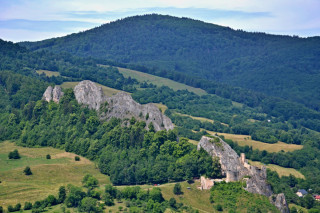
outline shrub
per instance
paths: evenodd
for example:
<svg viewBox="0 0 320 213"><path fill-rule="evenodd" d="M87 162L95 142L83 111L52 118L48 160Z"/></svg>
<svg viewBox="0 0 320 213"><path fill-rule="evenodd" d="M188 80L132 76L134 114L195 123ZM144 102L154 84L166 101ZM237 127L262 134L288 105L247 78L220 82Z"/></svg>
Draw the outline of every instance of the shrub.
<svg viewBox="0 0 320 213"><path fill-rule="evenodd" d="M14 151L9 153L8 158L11 159L20 159L21 158L19 152L18 154L18 150L16 148Z"/></svg>
<svg viewBox="0 0 320 213"><path fill-rule="evenodd" d="M178 195L182 194L181 186L180 183L176 183L174 186L173 191L174 194Z"/></svg>
<svg viewBox="0 0 320 213"><path fill-rule="evenodd" d="M14 212L15 210L13 206L11 205L9 205L8 208L8 212Z"/></svg>
<svg viewBox="0 0 320 213"><path fill-rule="evenodd" d="M80 161L80 157L79 156L75 156L75 161Z"/></svg>
<svg viewBox="0 0 320 213"><path fill-rule="evenodd" d="M23 172L26 174L24 175L32 175L32 172L29 166L28 166L26 167L25 168Z"/></svg>
<svg viewBox="0 0 320 213"><path fill-rule="evenodd" d="M49 154L47 154L46 157L46 159L51 159L51 155Z"/></svg>
<svg viewBox="0 0 320 213"><path fill-rule="evenodd" d="M0 213L3 213L3 208L4 207L0 206Z"/></svg>
<svg viewBox="0 0 320 213"><path fill-rule="evenodd" d="M14 208L16 212L17 211L20 211L21 207L21 204L19 203L17 203Z"/></svg>
<svg viewBox="0 0 320 213"><path fill-rule="evenodd" d="M25 202L24 206L24 210L28 210L32 209L32 203L30 202Z"/></svg>
<svg viewBox="0 0 320 213"><path fill-rule="evenodd" d="M223 208L221 204L217 204L219 205L216 205L216 210L219 211L223 211Z"/></svg>

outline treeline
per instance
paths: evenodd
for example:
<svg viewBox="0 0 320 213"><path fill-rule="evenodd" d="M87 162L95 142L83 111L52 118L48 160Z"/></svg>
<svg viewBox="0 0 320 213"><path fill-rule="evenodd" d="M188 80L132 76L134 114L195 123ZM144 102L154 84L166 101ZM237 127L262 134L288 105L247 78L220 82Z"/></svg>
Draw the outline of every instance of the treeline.
<svg viewBox="0 0 320 213"><path fill-rule="evenodd" d="M59 205L62 212L71 212L66 208L75 208L80 212L88 212L101 213L106 211L109 207L114 206L116 202L120 204L118 208L119 211L128 212L153 212L162 213L166 211L166 209L170 209L174 211L182 211L192 213L197 212L190 207L177 202L173 197L168 201L164 199L160 188L155 187L150 190L146 190L142 189L138 186L132 187L126 187L122 189L119 189L109 184L105 185L104 190L99 190L99 182L96 178L89 174L84 176L82 181L83 187L75 186L71 184L67 185L67 187L61 185L57 196L53 195L50 195L46 198L42 200L36 201L33 203L29 202L25 202L24 207L19 203L13 206L11 205L8 206L8 212L16 212L24 210L30 210L34 213L45 212L54 206ZM0 211L3 212L3 209L0 205Z"/></svg>
<svg viewBox="0 0 320 213"><path fill-rule="evenodd" d="M133 119L122 121L118 119L112 119L109 121L100 121L95 111L80 106L74 98L73 90L66 90L60 104L52 102L48 103L42 100L27 103L22 110L16 110L10 113L1 113L0 129L7 134L1 135L2 140L13 139L17 140L20 145L29 147L38 146L50 146L63 149L89 158L89 159L98 161L100 172L110 175L111 181L116 185L131 184L158 183L187 180L204 175L211 177L216 177L220 176L220 167L219 163L211 158L208 153L203 150L197 151L195 146L187 142L187 139L181 138L177 141L177 134L173 131L160 131L156 132L144 130L147 123Z"/></svg>
<svg viewBox="0 0 320 213"><path fill-rule="evenodd" d="M55 54L43 51L32 52L16 44L10 42L6 42L0 39L0 70L9 70L20 74L42 79L42 80L56 84L60 84L66 81L73 81L90 80L114 88L131 92L135 91L135 87L133 85L138 83L135 79L125 78L119 72L116 68L98 66L97 61L89 58L87 59L75 57L67 53ZM39 75L35 72L38 70L42 70L55 71L60 73L60 76L54 76L48 77L43 74Z"/></svg>

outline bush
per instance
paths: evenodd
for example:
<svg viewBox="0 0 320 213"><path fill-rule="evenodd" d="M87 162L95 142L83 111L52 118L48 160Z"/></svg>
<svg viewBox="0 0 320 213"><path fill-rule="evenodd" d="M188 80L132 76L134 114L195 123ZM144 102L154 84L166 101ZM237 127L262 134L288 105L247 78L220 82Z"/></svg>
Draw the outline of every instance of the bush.
<svg viewBox="0 0 320 213"><path fill-rule="evenodd" d="M75 161L80 161L80 157L79 156L75 156Z"/></svg>
<svg viewBox="0 0 320 213"><path fill-rule="evenodd" d="M28 166L26 167L25 168L23 172L26 174L24 175L32 175L32 172L29 166Z"/></svg>
<svg viewBox="0 0 320 213"><path fill-rule="evenodd" d="M219 204L216 206L216 210L219 211L223 211L223 208L221 204Z"/></svg>
<svg viewBox="0 0 320 213"><path fill-rule="evenodd" d="M176 183L174 186L173 191L174 194L178 195L182 194L181 186L180 183Z"/></svg>
<svg viewBox="0 0 320 213"><path fill-rule="evenodd" d="M9 205L8 208L8 212L14 212L15 210L13 206L11 205Z"/></svg>
<svg viewBox="0 0 320 213"><path fill-rule="evenodd" d="M13 150L15 151L9 153L8 158L11 159L20 159L21 158L19 154L17 149Z"/></svg>
<svg viewBox="0 0 320 213"><path fill-rule="evenodd" d="M4 207L0 206L0 213L3 213L3 208Z"/></svg>
<svg viewBox="0 0 320 213"><path fill-rule="evenodd" d="M16 212L17 211L20 211L21 207L21 204L19 203L17 203L14 208Z"/></svg>
<svg viewBox="0 0 320 213"><path fill-rule="evenodd" d="M32 203L30 202L25 202L24 206L24 210L28 210L32 209Z"/></svg>
<svg viewBox="0 0 320 213"><path fill-rule="evenodd" d="M46 157L46 159L51 159L51 155L49 154L47 154Z"/></svg>

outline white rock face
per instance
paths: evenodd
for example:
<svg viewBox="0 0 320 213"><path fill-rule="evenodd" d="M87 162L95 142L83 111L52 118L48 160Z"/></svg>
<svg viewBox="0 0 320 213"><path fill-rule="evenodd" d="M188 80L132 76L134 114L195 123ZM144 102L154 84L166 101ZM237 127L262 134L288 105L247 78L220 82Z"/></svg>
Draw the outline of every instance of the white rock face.
<svg viewBox="0 0 320 213"><path fill-rule="evenodd" d="M106 97L103 92L101 87L96 85L95 83L87 80L81 82L73 88L74 94L77 101L81 104L87 105L90 109L94 109L98 111L100 115L101 119L106 119L108 120L114 117L122 119L134 117L138 120L146 121L147 126L152 122L154 127L156 131L164 130L169 130L175 128L170 118L162 114L160 110L154 104L150 104L142 105L138 103L132 99L131 95L124 92L120 92L115 95L111 97ZM49 102L52 100L58 103L63 94L62 90L59 86L55 86L54 90L50 85L45 92L42 98Z"/></svg>
<svg viewBox="0 0 320 213"><path fill-rule="evenodd" d="M63 95L63 94L62 90L60 86L55 86L53 89L50 85L46 90L43 95L43 99L47 101L48 102L50 102L52 99L55 103L59 103L60 100Z"/></svg>
<svg viewBox="0 0 320 213"><path fill-rule="evenodd" d="M106 98L103 93L102 88L98 86L94 83L88 80L84 80L86 81L81 81L79 84L74 87L74 92L77 102L86 105L91 109L99 110L102 103L106 102Z"/></svg>
<svg viewBox="0 0 320 213"><path fill-rule="evenodd" d="M274 204L280 211L282 213L288 213L290 212L288 206L287 202L286 201L285 196L282 192L281 194L277 194L277 195L270 196L270 202Z"/></svg>
<svg viewBox="0 0 320 213"><path fill-rule="evenodd" d="M131 95L124 92L120 92L115 95L111 97L107 98L107 104L108 112L104 115L107 120L113 117L119 118L121 119L134 117L138 120L142 120L146 122L147 127L151 121L154 126L156 131L173 129L174 126L170 118L162 114L160 110L154 104L150 104L142 105L138 103L132 99Z"/></svg>

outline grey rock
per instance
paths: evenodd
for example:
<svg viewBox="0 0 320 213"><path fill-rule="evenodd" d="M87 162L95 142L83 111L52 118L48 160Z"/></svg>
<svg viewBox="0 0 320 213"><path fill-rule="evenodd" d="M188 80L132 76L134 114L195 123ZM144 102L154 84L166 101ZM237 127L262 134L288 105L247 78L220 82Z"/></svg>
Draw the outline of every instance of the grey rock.
<svg viewBox="0 0 320 213"><path fill-rule="evenodd" d="M48 86L48 87L44 93L43 95L43 99L48 102L50 102L52 99L52 94L53 88L50 86Z"/></svg>
<svg viewBox="0 0 320 213"><path fill-rule="evenodd" d="M55 103L59 103L60 101L60 100L64 94L62 91L61 87L59 86L55 86L52 92L52 98Z"/></svg>
<svg viewBox="0 0 320 213"><path fill-rule="evenodd" d="M86 105L91 109L99 110L102 103L106 102L106 98L103 93L102 88L98 86L94 83L88 80L84 80L74 87L74 93L75 97L78 102L78 103Z"/></svg>
<svg viewBox="0 0 320 213"><path fill-rule="evenodd" d="M271 203L275 205L279 210L282 213L288 213L290 212L287 202L285 198L285 196L282 192L281 194L273 195L269 197Z"/></svg>
<svg viewBox="0 0 320 213"><path fill-rule="evenodd" d="M105 119L109 120L113 117L124 119L134 117L138 120L145 121L148 126L152 122L154 127L156 131L164 130L169 130L175 128L170 118L162 114L160 110L154 104L150 104L142 105L138 103L132 99L131 95L124 92L120 92L115 95L111 97L105 96L100 86L98 86L93 82L86 80L81 82L74 87L74 91L75 97L78 103L83 104L87 106L91 109L94 109L98 111L101 119ZM59 86L55 86L54 90L50 85L45 92L42 98L49 102L52 100L58 103L62 96L63 96L63 92Z"/></svg>
<svg viewBox="0 0 320 213"><path fill-rule="evenodd" d="M43 99L47 101L48 102L50 102L52 99L55 103L59 103L60 100L63 95L63 94L62 90L60 86L55 86L53 89L50 85L46 90L43 95Z"/></svg>
<svg viewBox="0 0 320 213"><path fill-rule="evenodd" d="M208 152L212 157L219 157L222 170L222 172L226 177L227 182L233 181L237 181L241 180L245 178L247 185L245 189L250 192L264 195L268 197L272 195L271 185L267 184L266 177L266 170L264 166L262 169L248 164L244 154L241 154L241 157L225 142L220 138L216 136L209 137L203 136L200 141L198 145L198 149L202 148ZM217 138L218 142L213 139Z"/></svg>
<svg viewBox="0 0 320 213"><path fill-rule="evenodd" d="M154 104L150 104L142 105L138 103L132 99L131 95L124 92L120 92L115 95L111 97L107 98L107 112L102 115L105 119L109 119L113 117L122 119L134 117L138 120L146 121L147 127L151 121L152 122L156 131L173 129L174 127L173 122L172 124L171 119L161 113L161 111ZM148 113L148 120L147 118Z"/></svg>

